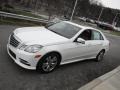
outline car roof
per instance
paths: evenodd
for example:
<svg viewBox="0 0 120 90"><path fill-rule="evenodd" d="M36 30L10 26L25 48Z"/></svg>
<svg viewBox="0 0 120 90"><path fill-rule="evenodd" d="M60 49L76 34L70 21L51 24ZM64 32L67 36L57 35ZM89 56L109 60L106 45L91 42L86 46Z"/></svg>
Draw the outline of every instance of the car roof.
<svg viewBox="0 0 120 90"><path fill-rule="evenodd" d="M92 27L81 25L68 21L63 21L65 22L73 25L79 27L83 29L92 29L100 32L101 31L97 29Z"/></svg>

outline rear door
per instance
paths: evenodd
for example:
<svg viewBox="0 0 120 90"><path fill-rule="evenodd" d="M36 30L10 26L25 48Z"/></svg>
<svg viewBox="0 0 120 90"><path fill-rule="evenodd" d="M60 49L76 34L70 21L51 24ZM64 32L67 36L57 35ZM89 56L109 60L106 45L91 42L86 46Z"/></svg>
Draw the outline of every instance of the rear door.
<svg viewBox="0 0 120 90"><path fill-rule="evenodd" d="M102 35L99 31L93 30L92 29L92 33L91 42L92 40L91 45L95 48L93 49L91 54L94 56L100 52L102 50L104 39Z"/></svg>

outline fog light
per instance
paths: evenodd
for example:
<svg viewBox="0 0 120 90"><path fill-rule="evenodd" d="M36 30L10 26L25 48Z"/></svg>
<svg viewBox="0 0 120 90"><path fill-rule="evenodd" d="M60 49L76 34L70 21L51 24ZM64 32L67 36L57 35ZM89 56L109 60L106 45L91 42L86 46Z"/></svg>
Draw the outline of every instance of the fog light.
<svg viewBox="0 0 120 90"><path fill-rule="evenodd" d="M29 66L30 66L29 62L26 61L20 58L19 58L21 63L26 65Z"/></svg>

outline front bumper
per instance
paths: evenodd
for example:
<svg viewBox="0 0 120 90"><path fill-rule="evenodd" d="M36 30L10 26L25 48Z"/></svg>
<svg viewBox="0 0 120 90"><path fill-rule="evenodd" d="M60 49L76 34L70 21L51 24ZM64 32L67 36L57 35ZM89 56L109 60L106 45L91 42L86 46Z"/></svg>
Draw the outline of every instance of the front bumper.
<svg viewBox="0 0 120 90"><path fill-rule="evenodd" d="M35 55L37 54L29 53L25 52L16 48L15 48L12 46L8 44L7 47L7 51L9 55L14 61L15 63L22 67L26 69L35 70L36 70L36 66L38 62L40 59L41 58L35 58Z"/></svg>

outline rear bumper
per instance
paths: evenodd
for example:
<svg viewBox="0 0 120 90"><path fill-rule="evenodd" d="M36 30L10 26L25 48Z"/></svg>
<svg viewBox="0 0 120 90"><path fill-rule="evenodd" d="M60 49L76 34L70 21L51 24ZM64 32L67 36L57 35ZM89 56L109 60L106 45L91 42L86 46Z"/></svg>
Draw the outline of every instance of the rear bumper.
<svg viewBox="0 0 120 90"><path fill-rule="evenodd" d="M20 50L16 48L15 48L8 44L7 47L7 51L9 55L14 61L15 63L22 67L26 69L35 70L36 70L36 66L39 60L40 59L35 59L34 56L35 58L35 54L28 53ZM11 52L12 52L12 53L11 54Z"/></svg>

